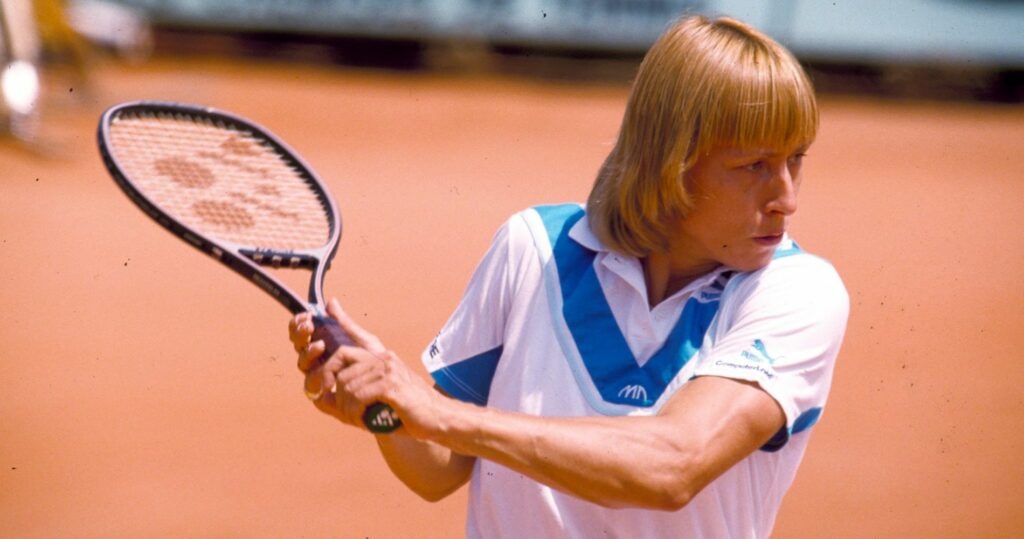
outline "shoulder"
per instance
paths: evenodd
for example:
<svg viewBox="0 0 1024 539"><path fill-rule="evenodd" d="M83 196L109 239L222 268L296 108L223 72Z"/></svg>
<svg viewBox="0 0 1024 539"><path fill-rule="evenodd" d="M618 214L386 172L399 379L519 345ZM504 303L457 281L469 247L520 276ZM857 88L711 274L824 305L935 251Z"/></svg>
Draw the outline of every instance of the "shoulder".
<svg viewBox="0 0 1024 539"><path fill-rule="evenodd" d="M579 203L562 203L558 204L552 204L538 205L527 208L515 214L513 218L519 217L527 224L542 228L549 236L557 236L564 230L570 228L586 215L585 207Z"/></svg>
<svg viewBox="0 0 1024 539"><path fill-rule="evenodd" d="M509 216L495 233L488 253L486 257L495 271L499 268L508 273L511 283L518 285L530 280L535 280L540 277L543 265L550 259L558 240L567 238L569 233L586 213L580 204L566 204L535 206L523 209Z"/></svg>
<svg viewBox="0 0 1024 539"><path fill-rule="evenodd" d="M491 249L506 252L519 252L533 244L532 237L534 233L532 229L536 226L533 222L536 218L533 208L526 208L510 215L499 227L495 232L491 244Z"/></svg>
<svg viewBox="0 0 1024 539"><path fill-rule="evenodd" d="M723 301L737 308L781 312L802 312L804 316L835 316L845 319L849 309L849 295L838 272L830 262L796 247L781 251L767 266L757 271L737 274L731 279L723 294Z"/></svg>
<svg viewBox="0 0 1024 539"><path fill-rule="evenodd" d="M539 249L542 253L550 250L553 245L557 243L559 239L568 237L570 232L586 215L585 209L580 203L565 203L561 204L538 205L527 208L513 214L504 224L500 233L505 234L511 245L520 248Z"/></svg>

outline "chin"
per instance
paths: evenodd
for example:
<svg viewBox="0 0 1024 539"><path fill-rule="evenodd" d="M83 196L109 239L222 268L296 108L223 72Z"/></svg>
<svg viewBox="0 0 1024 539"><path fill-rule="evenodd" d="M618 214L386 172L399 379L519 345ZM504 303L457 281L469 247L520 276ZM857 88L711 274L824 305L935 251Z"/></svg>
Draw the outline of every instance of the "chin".
<svg viewBox="0 0 1024 539"><path fill-rule="evenodd" d="M751 258L749 259L732 261L731 263L725 264L742 272L752 272L765 268L771 261L773 256L769 256L765 257Z"/></svg>

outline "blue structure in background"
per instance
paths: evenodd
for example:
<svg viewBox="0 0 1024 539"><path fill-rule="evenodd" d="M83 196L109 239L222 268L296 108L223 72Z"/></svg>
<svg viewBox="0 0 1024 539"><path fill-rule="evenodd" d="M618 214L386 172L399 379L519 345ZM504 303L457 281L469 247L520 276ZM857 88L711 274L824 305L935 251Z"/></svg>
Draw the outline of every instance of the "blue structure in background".
<svg viewBox="0 0 1024 539"><path fill-rule="evenodd" d="M116 0L121 4L143 10L156 25L224 30L285 32L315 35L417 40L476 41L495 45L631 52L644 51L669 21L684 13L731 14L762 28L803 58L842 62L927 63L977 64L1012 69L1024 68L1024 0L784 0L766 1L744 0L220 0Z"/></svg>

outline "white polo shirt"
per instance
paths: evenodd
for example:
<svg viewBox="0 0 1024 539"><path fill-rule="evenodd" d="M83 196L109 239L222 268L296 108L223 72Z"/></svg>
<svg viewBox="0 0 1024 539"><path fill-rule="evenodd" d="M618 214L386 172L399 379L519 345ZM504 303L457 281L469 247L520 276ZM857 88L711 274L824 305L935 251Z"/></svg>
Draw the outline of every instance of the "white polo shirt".
<svg viewBox="0 0 1024 539"><path fill-rule="evenodd" d="M651 309L647 300L642 267L638 259L611 252L591 233L583 207L576 204L535 207L516 214L502 226L470 282L460 305L421 358L438 385L454 397L494 408L541 416L655 415L682 385L697 376L712 375L755 382L779 403L786 416L786 426L766 445L714 480L684 508L674 512L604 508L549 488L493 462L478 458L471 480L467 528L468 537L768 537L783 496L793 479L807 443L808 433L824 407L848 314L848 294L833 267L823 260L805 253L786 237L768 267L745 274L722 267L700 278Z"/></svg>

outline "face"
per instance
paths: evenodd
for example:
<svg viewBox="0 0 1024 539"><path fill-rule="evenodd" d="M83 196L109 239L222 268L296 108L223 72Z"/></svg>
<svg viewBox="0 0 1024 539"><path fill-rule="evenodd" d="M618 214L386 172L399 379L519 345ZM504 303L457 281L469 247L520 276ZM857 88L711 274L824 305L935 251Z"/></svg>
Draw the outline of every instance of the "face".
<svg viewBox="0 0 1024 539"><path fill-rule="evenodd" d="M784 148L751 148L717 147L701 158L685 177L687 187L694 199L694 207L680 222L670 245L673 265L677 268L708 268L722 264L743 271L760 269L769 263L789 224L789 218L796 212L802 162L807 146Z"/></svg>

